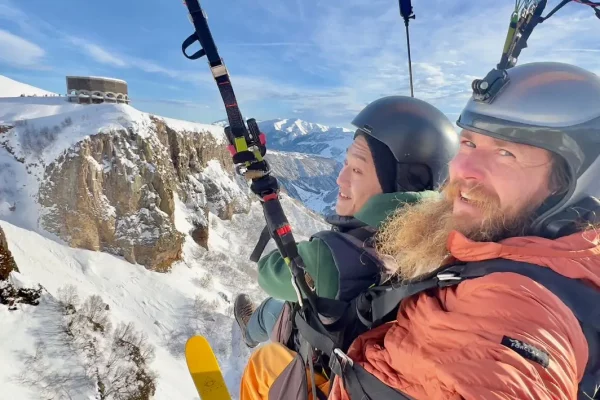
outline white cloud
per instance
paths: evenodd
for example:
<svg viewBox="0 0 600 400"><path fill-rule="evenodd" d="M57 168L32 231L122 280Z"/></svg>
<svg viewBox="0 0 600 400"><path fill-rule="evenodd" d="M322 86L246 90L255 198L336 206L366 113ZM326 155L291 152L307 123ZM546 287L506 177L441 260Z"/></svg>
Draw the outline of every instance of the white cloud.
<svg viewBox="0 0 600 400"><path fill-rule="evenodd" d="M76 47L79 51L89 56L97 62L117 68L135 68L145 72L162 74L171 78L183 81L192 82L207 82L211 79L204 77L196 77L197 74L191 75L182 71L166 68L152 61L145 59L126 55L81 38L70 36L65 36L65 40Z"/></svg>
<svg viewBox="0 0 600 400"><path fill-rule="evenodd" d="M232 47L236 46L243 47L288 47L309 46L309 47L313 46L312 44L299 42L258 42L232 43L228 43L224 42L222 46Z"/></svg>
<svg viewBox="0 0 600 400"><path fill-rule="evenodd" d="M156 99L138 98L134 98L135 103L148 103L158 105L162 104L171 105L189 108L196 109L207 109L211 107L207 105L193 101L174 99Z"/></svg>
<svg viewBox="0 0 600 400"><path fill-rule="evenodd" d="M9 6L9 4L0 4L0 17L1 17L5 19L16 19L22 17L23 17L23 13L19 10Z"/></svg>
<svg viewBox="0 0 600 400"><path fill-rule="evenodd" d="M93 44L89 44L85 46L85 50L97 61L106 64L118 67L125 67L129 65L120 58L111 54L99 46Z"/></svg>
<svg viewBox="0 0 600 400"><path fill-rule="evenodd" d="M128 67L129 65L122 57L111 52L105 49L98 45L83 39L74 37L68 37L68 41L69 41L74 45L78 47L81 51L85 53L96 61L100 63L109 65L115 67Z"/></svg>
<svg viewBox="0 0 600 400"><path fill-rule="evenodd" d="M0 29L0 62L16 67L39 68L45 68L41 64L45 55L45 51L39 46L21 37Z"/></svg>
<svg viewBox="0 0 600 400"><path fill-rule="evenodd" d="M150 73L158 73L163 74L171 78L178 79L182 79L183 77L181 71L178 71L161 66L152 61L140 58L132 57L127 57L128 62L129 60L129 65L137 68L143 71Z"/></svg>

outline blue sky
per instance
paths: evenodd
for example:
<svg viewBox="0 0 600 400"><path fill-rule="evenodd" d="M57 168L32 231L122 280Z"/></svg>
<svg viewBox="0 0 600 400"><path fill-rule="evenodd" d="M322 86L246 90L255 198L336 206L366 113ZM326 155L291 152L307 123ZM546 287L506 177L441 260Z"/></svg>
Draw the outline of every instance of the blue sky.
<svg viewBox="0 0 600 400"><path fill-rule="evenodd" d="M239 103L246 118L301 118L309 121L348 127L352 117L371 101L386 95L409 93L406 41L397 0L201 0L217 45L230 71ZM137 109L171 117L202 122L212 122L225 117L222 103L205 61L189 61L181 53L181 43L193 30L181 0L109 0L93 1L71 0L0 0L0 74L55 92L65 93L65 75L88 75L116 77L128 81L132 103ZM411 21L411 41L416 96L431 102L455 120L469 95L470 81L486 74L499 60L510 14L514 4L512 0L412 0L416 19ZM520 58L520 63L544 60L571 62L600 74L600 22L589 8L576 4L571 4L538 27ZM548 0L552 7L559 0Z"/></svg>

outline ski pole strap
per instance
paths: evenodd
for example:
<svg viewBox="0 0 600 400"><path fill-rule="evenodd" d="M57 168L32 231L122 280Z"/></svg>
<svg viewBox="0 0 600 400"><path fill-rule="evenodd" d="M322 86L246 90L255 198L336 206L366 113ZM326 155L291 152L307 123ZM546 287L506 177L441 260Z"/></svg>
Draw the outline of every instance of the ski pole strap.
<svg viewBox="0 0 600 400"><path fill-rule="evenodd" d="M540 0L532 13L527 16L524 25L520 31L521 36L517 40L511 53L510 56L516 62L522 50L527 47L527 41L534 29L539 23L543 22L542 14L547 4L547 0ZM509 65L510 67L514 66L513 61L509 60Z"/></svg>
<svg viewBox="0 0 600 400"><path fill-rule="evenodd" d="M266 150L265 146L266 142L265 136L260 134L255 119L249 119L247 128L238 105L236 97L232 87L228 71L218 52L217 48L209 28L206 18L198 0L187 0L183 2L188 9L189 15L196 31L182 43L182 51L187 58L194 60L206 56L208 60L209 67L217 85L224 104L230 126L225 129L228 140L230 144L228 147L236 164L242 163L247 167L254 166L250 178L264 176L268 170L268 166L262 162ZM202 49L191 55L185 51L195 42L199 42ZM262 175L256 172L261 171Z"/></svg>
<svg viewBox="0 0 600 400"><path fill-rule="evenodd" d="M188 55L186 51L189 46L190 46L197 41L198 41L197 34L195 33L191 35L183 42L182 47L182 51L183 53L186 57L187 58L191 60L195 60L202 57L206 55L206 52L202 48L192 55Z"/></svg>
<svg viewBox="0 0 600 400"><path fill-rule="evenodd" d="M496 66L500 69L504 68L508 65L509 61L509 54L514 38L517 29L519 18L519 11L515 10L512 14L507 34L504 45L500 63Z"/></svg>
<svg viewBox="0 0 600 400"><path fill-rule="evenodd" d="M271 239L271 236L267 224L262 230L258 241L249 259L254 262L258 262L262 255L266 246Z"/></svg>
<svg viewBox="0 0 600 400"><path fill-rule="evenodd" d="M291 227L286 217L278 195L279 187L276 178L268 175L252 181L251 190L261 198L264 216L266 220L268 230L270 235L275 241L278 249L282 257L290 269L292 277L291 282L298 296L298 302L303 305L303 298L307 299L313 310L316 310L316 303L314 294L307 284L305 278L305 269L303 261L299 254L296 242L293 235ZM256 258L258 251L257 249L253 254Z"/></svg>
<svg viewBox="0 0 600 400"><path fill-rule="evenodd" d="M209 28L208 23L198 0L184 0L196 32L192 36L195 35L195 41L190 36L183 42L182 49L187 58L196 59L206 55L213 76L218 86L222 98L225 104L228 120L232 129L233 136L237 138L245 136L246 129L234 92L232 88L227 69L219 55L217 48ZM197 52L193 56L188 56L185 50L197 40L200 44L203 51Z"/></svg>

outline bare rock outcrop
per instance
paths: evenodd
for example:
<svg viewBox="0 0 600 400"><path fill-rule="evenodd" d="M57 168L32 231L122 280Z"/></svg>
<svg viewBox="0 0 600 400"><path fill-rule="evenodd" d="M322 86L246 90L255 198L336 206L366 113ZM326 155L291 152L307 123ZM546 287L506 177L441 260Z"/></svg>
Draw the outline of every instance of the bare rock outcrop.
<svg viewBox="0 0 600 400"><path fill-rule="evenodd" d="M218 175L223 173L231 184L232 162L227 150L210 134L174 130L159 118L151 118L152 124L151 132L141 132L135 127L96 134L88 137L66 151L46 168L40 187L38 201L43 208L40 222L43 228L55 234L74 247L107 252L122 256L127 260L157 271L167 271L175 260L180 259L184 236L175 226L175 192L192 212L190 218L194 229L189 233L196 242L207 248L209 234L207 212L212 211L221 218L230 218L235 212L247 212L249 206L238 185L225 185Z"/></svg>
<svg viewBox="0 0 600 400"><path fill-rule="evenodd" d="M14 271L19 272L15 261L8 247L8 246L4 232L0 226L0 281L8 279L10 272Z"/></svg>

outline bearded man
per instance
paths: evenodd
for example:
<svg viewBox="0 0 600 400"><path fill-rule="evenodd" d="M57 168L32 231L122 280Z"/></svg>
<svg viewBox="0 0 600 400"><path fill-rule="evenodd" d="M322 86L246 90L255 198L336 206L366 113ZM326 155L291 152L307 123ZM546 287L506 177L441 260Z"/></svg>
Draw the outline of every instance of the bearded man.
<svg viewBox="0 0 600 400"><path fill-rule="evenodd" d="M459 152L449 164L449 179L440 199L429 199L399 210L378 234L378 249L393 277L403 283L399 290L434 281L434 285L405 295L390 319L358 337L345 354L337 349L332 356L339 365L330 364L336 375L331 391L322 377L315 375L314 382L333 399L560 399L597 399L600 382L599 338L600 270L600 237L596 230L600 206L600 78L591 72L565 63L527 63L502 72L502 78L489 84L490 91L476 91L456 123L462 128ZM267 399L272 379L292 361L294 354L277 344L262 348L252 356L242 382L241 399ZM461 267L474 273L493 266L505 268L470 279L461 276ZM564 295L563 288L576 281L580 292ZM530 276L520 272L519 268L536 271ZM582 305L577 303L584 299L596 299Z"/></svg>

